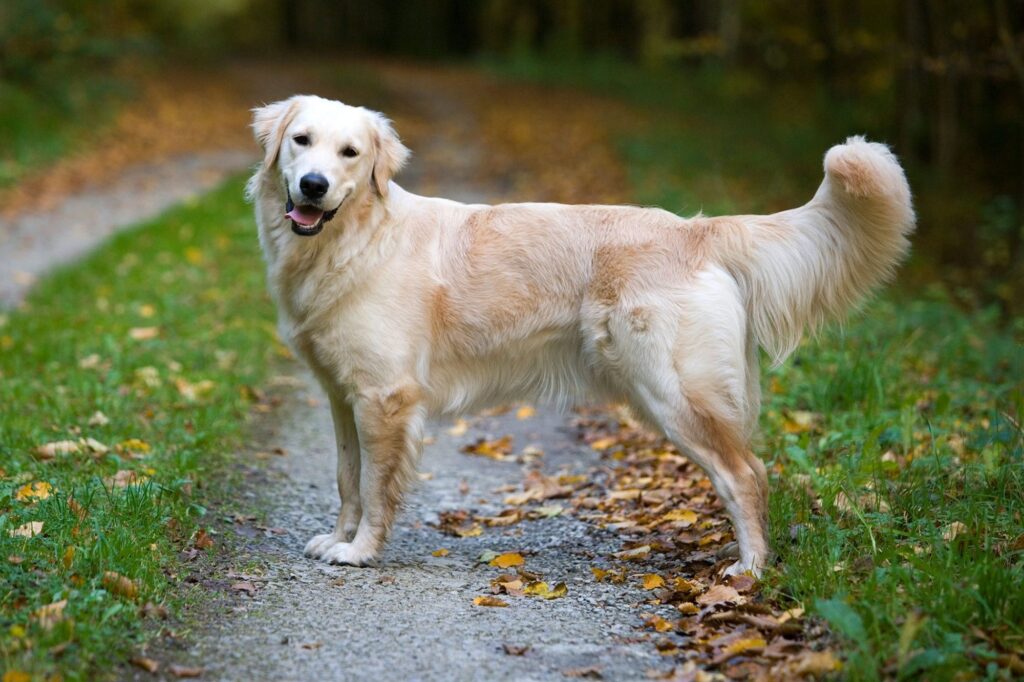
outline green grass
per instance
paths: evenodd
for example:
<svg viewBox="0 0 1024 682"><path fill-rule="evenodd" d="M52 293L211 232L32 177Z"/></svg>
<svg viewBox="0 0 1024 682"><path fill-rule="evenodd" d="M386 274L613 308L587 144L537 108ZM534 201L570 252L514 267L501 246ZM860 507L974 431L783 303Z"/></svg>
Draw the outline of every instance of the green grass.
<svg viewBox="0 0 1024 682"><path fill-rule="evenodd" d="M1009 678L1006 655L1024 650L1024 379L1024 320L1018 318L1000 326L994 311L962 312L935 286L902 285L844 324L807 343L780 369L766 370L762 454L772 470L771 535L781 563L766 579L769 595L798 603L829 621L847 657L843 676L853 680L903 677L911 679ZM488 67L511 79L581 87L617 98L636 108L639 115L615 133L638 203L659 205L684 214L776 211L808 200L820 181L820 154L851 132L875 133L885 127L866 103L832 102L804 89L778 91L735 72L698 70L652 73L612 60L561 63L528 57ZM913 281L927 281L928 268L917 262ZM911 174L912 186L930 186Z"/></svg>
<svg viewBox="0 0 1024 682"><path fill-rule="evenodd" d="M234 180L203 199L187 204L136 230L119 235L83 263L50 276L33 292L25 309L0 316L0 576L0 668L45 677L59 672L67 679L93 679L144 640L148 628L139 608L148 602L174 607L181 597L178 552L191 546L205 511L203 505L226 475L226 454L239 445L253 391L265 375L278 348L249 207L243 203L241 180ZM79 452L41 460L34 451L44 443L89 437L111 448L106 454ZM135 582L139 595L123 594L102 577L111 570ZM57 622L46 624L38 609L67 600ZM42 532L30 538L11 534L31 522L42 522ZM113 483L119 472L133 472L137 482L120 488ZM157 330L154 338L134 339L131 330L153 327ZM34 487L45 499L27 494Z"/></svg>

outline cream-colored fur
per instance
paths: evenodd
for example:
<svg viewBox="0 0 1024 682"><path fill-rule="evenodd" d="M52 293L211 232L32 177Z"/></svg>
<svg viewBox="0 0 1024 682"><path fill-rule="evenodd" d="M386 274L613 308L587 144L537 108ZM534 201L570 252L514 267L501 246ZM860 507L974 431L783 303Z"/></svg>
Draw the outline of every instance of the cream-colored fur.
<svg viewBox="0 0 1024 682"><path fill-rule="evenodd" d="M430 415L454 415L499 402L525 400L567 404L590 398L624 401L706 471L734 523L740 558L727 572L760 571L770 552L766 540L767 475L749 445L759 413L758 345L779 363L797 346L803 332L848 309L890 275L907 250L915 221L909 188L900 165L885 146L854 137L825 156L825 179L805 206L772 215L685 219L655 208L542 204L469 205L414 195L390 181L409 155L386 119L374 112L314 97L300 96L256 110L253 128L267 156L249 183L273 294L279 306L281 335L312 369L329 396L336 427L340 512L334 532L312 538L305 552L333 563L366 564L378 555L419 457L424 420ZM340 210L316 237L295 235L285 214L286 190L296 198L300 176L318 171L331 182L321 206ZM359 150L355 158L340 154L349 145ZM300 134L312 138L305 147L293 141Z"/></svg>

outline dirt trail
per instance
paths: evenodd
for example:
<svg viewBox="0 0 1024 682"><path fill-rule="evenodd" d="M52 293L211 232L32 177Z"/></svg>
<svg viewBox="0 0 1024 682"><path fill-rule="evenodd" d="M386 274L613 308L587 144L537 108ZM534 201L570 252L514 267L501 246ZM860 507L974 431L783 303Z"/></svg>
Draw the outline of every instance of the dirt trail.
<svg viewBox="0 0 1024 682"><path fill-rule="evenodd" d="M617 537L566 515L521 522L507 528L487 528L478 537L453 537L435 528L439 512L465 508L484 515L500 512L508 488L522 483L525 466L461 453L459 447L480 437L512 436L515 453L532 444L544 451L538 462L543 473L580 473L597 465L597 455L566 429L567 416L540 410L533 417L519 420L514 412L474 419L465 434L451 436L448 424L431 423L421 466L424 480L415 489L377 568L335 567L304 558L301 551L309 537L332 526L338 503L334 480L335 452L327 404L307 374L296 366L282 382L298 385L257 447L263 450L282 448L288 455L276 458L258 495L272 500L266 525L281 534L235 525L241 546L233 564L253 568L220 576L222 584L251 578L256 590L251 597L235 592L226 608L221 603L191 635L189 648L174 657L206 668L204 679L265 680L562 680L567 672L597 669L605 679L640 679L648 669L666 667L656 650L637 629L640 589L595 582L590 567L602 556L621 548ZM425 186L447 197L484 201L498 193L495 188L473 183L474 167L487 153L474 144L472 115L438 89L401 71L388 74L386 84L402 94L438 131L398 181L414 190ZM559 600L507 596L508 608L475 607L473 598L489 593L490 581L504 571L477 561L485 551L524 553L527 570L541 574L550 585L565 581L569 594ZM506 654L504 645L529 648L521 655ZM444 547L448 556L432 556Z"/></svg>

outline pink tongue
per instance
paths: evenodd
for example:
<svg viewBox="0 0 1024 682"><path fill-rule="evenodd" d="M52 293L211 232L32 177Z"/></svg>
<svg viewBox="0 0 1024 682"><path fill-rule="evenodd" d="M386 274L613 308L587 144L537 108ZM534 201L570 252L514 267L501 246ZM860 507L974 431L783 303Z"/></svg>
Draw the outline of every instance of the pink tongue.
<svg viewBox="0 0 1024 682"><path fill-rule="evenodd" d="M295 206L292 210L287 213L286 216L300 225L307 227L316 225L324 215L323 211L307 206Z"/></svg>

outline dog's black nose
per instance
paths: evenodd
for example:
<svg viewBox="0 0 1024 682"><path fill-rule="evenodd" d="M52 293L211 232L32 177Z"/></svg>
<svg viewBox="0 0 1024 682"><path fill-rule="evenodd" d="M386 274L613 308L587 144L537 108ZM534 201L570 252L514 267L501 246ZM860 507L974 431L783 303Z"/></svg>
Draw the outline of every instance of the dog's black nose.
<svg viewBox="0 0 1024 682"><path fill-rule="evenodd" d="M310 173L303 176L300 180L300 189L305 196L312 199L319 199L325 195L329 187L329 182L324 176L318 173Z"/></svg>

